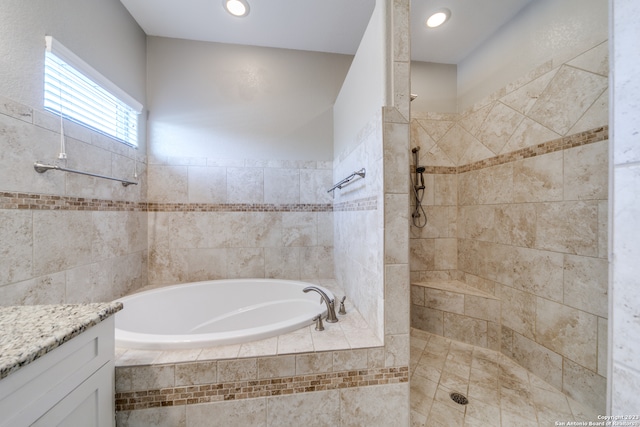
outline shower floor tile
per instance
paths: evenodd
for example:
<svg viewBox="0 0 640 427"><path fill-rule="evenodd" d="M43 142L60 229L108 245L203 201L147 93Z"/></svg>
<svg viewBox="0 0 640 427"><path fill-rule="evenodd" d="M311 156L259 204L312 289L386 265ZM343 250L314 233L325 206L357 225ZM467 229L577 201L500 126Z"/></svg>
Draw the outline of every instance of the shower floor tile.
<svg viewBox="0 0 640 427"><path fill-rule="evenodd" d="M579 421L598 421L595 414L586 419L584 415L593 412L543 381L504 355L494 351L462 343L412 328L411 337L410 385L411 389L411 427L497 427L530 426L538 427L555 426L556 422ZM458 404L449 397L452 392L460 393L468 398L468 405Z"/></svg>

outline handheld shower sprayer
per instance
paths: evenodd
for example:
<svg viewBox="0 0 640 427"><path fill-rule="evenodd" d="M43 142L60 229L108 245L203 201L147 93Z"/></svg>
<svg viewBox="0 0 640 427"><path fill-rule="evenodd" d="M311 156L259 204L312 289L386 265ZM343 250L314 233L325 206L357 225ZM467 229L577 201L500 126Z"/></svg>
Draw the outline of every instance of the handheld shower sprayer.
<svg viewBox="0 0 640 427"><path fill-rule="evenodd" d="M422 205L424 194L426 188L425 186L424 175L426 168L418 165L419 161L419 154L420 147L418 146L411 149L414 157L414 170L415 176L412 184L415 201L415 208L412 214L412 222L416 227L423 228L427 223L426 213ZM420 220L424 217L424 221Z"/></svg>

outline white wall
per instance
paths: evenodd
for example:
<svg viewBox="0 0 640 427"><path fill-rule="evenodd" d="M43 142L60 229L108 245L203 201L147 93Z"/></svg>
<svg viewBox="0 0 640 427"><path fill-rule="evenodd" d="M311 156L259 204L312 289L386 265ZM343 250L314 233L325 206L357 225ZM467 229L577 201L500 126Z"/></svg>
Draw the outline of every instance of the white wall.
<svg viewBox="0 0 640 427"><path fill-rule="evenodd" d="M375 115L379 113L382 106L386 104L387 76L388 71L387 58L388 43L385 30L386 10L386 1L377 1L371 18L341 89L334 106L334 156L338 156L354 148L357 134Z"/></svg>
<svg viewBox="0 0 640 427"><path fill-rule="evenodd" d="M151 156L158 158L185 156L213 158L304 160L332 160L332 107L352 58L346 55L191 41L166 38L148 37L148 85L149 95Z"/></svg>
<svg viewBox="0 0 640 427"><path fill-rule="evenodd" d="M122 89L144 104L146 71L145 62L145 34L118 0L85 1L71 0L28 0L3 0L0 4L0 94L15 101L34 107L42 106L44 50L44 35L51 35Z"/></svg>
<svg viewBox="0 0 640 427"><path fill-rule="evenodd" d="M411 104L412 111L447 113L453 113L457 112L457 65L453 64L446 64L432 63L417 61L411 61L411 93L419 95Z"/></svg>
<svg viewBox="0 0 640 427"><path fill-rule="evenodd" d="M609 210L610 226L610 275L609 292L611 317L610 324L608 408L611 414L619 415L640 414L640 360L637 355L640 350L640 282L637 264L640 257L640 228L636 225L640 212L640 198L638 190L640 183L640 125L637 118L640 114L640 57L638 48L640 9L638 2L622 0L611 0L610 32L611 66L611 99L610 121L611 125L610 180L611 193Z"/></svg>
<svg viewBox="0 0 640 427"><path fill-rule="evenodd" d="M570 59L575 52L582 52L587 48L606 40L608 36L607 13L607 2L603 0L536 0L531 3L470 55L458 64L458 87L459 111L463 110L479 100L519 78L547 61L552 60L558 65Z"/></svg>

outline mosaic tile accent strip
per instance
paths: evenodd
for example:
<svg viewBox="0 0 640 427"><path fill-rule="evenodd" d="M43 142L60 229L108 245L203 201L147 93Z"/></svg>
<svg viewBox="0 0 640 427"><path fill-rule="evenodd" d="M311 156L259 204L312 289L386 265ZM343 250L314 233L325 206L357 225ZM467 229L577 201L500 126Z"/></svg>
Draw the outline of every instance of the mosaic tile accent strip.
<svg viewBox="0 0 640 427"><path fill-rule="evenodd" d="M425 166L425 173L430 174L457 174L477 170L508 163L523 159L537 156L603 141L608 139L608 126L604 126L553 140L534 146L528 147L511 152L461 166ZM410 168L411 173L414 170Z"/></svg>
<svg viewBox="0 0 640 427"><path fill-rule="evenodd" d="M0 192L0 209L41 210L67 210L90 211L132 211L173 212L330 212L334 209L331 204L285 204L281 205L269 204L202 204L168 203L154 203L119 201L52 195L46 195L26 193Z"/></svg>
<svg viewBox="0 0 640 427"><path fill-rule="evenodd" d="M148 203L147 211L154 212L330 212L334 209L331 204L236 204L201 204L193 203L189 204L181 203Z"/></svg>
<svg viewBox="0 0 640 427"><path fill-rule="evenodd" d="M409 376L408 366L397 367L346 371L331 373L303 375L270 379L232 382L166 388L120 393L115 393L115 401L116 411L125 411L167 406L174 406L207 403L213 402L285 395L339 389L391 384L408 382Z"/></svg>
<svg viewBox="0 0 640 427"><path fill-rule="evenodd" d="M333 211L354 211L377 210L377 196L372 196L370 197L364 198L351 201L337 203L333 205Z"/></svg>
<svg viewBox="0 0 640 427"><path fill-rule="evenodd" d="M489 167L495 166L523 159L537 156L598 142L608 139L608 126L604 126L546 142L535 146L528 147L508 153L462 166L457 167L457 172L460 173L483 169Z"/></svg>
<svg viewBox="0 0 640 427"><path fill-rule="evenodd" d="M42 210L68 210L91 211L147 211L147 203L98 199L53 195L45 195L29 193L0 192L0 209Z"/></svg>

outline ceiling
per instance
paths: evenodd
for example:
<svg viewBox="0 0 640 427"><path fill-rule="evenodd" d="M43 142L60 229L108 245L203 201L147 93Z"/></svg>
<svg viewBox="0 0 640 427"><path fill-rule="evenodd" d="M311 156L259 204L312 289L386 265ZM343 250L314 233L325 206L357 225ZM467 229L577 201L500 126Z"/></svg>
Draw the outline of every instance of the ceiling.
<svg viewBox="0 0 640 427"><path fill-rule="evenodd" d="M223 9L222 0L120 0L125 6L147 35L196 40L347 54L355 53L373 10L375 0L248 0L251 10L246 18L234 18ZM411 25L412 59L418 61L457 64L506 22L533 0L412 0ZM424 23L429 14L443 7L451 9L451 19L438 29L427 29Z"/></svg>

